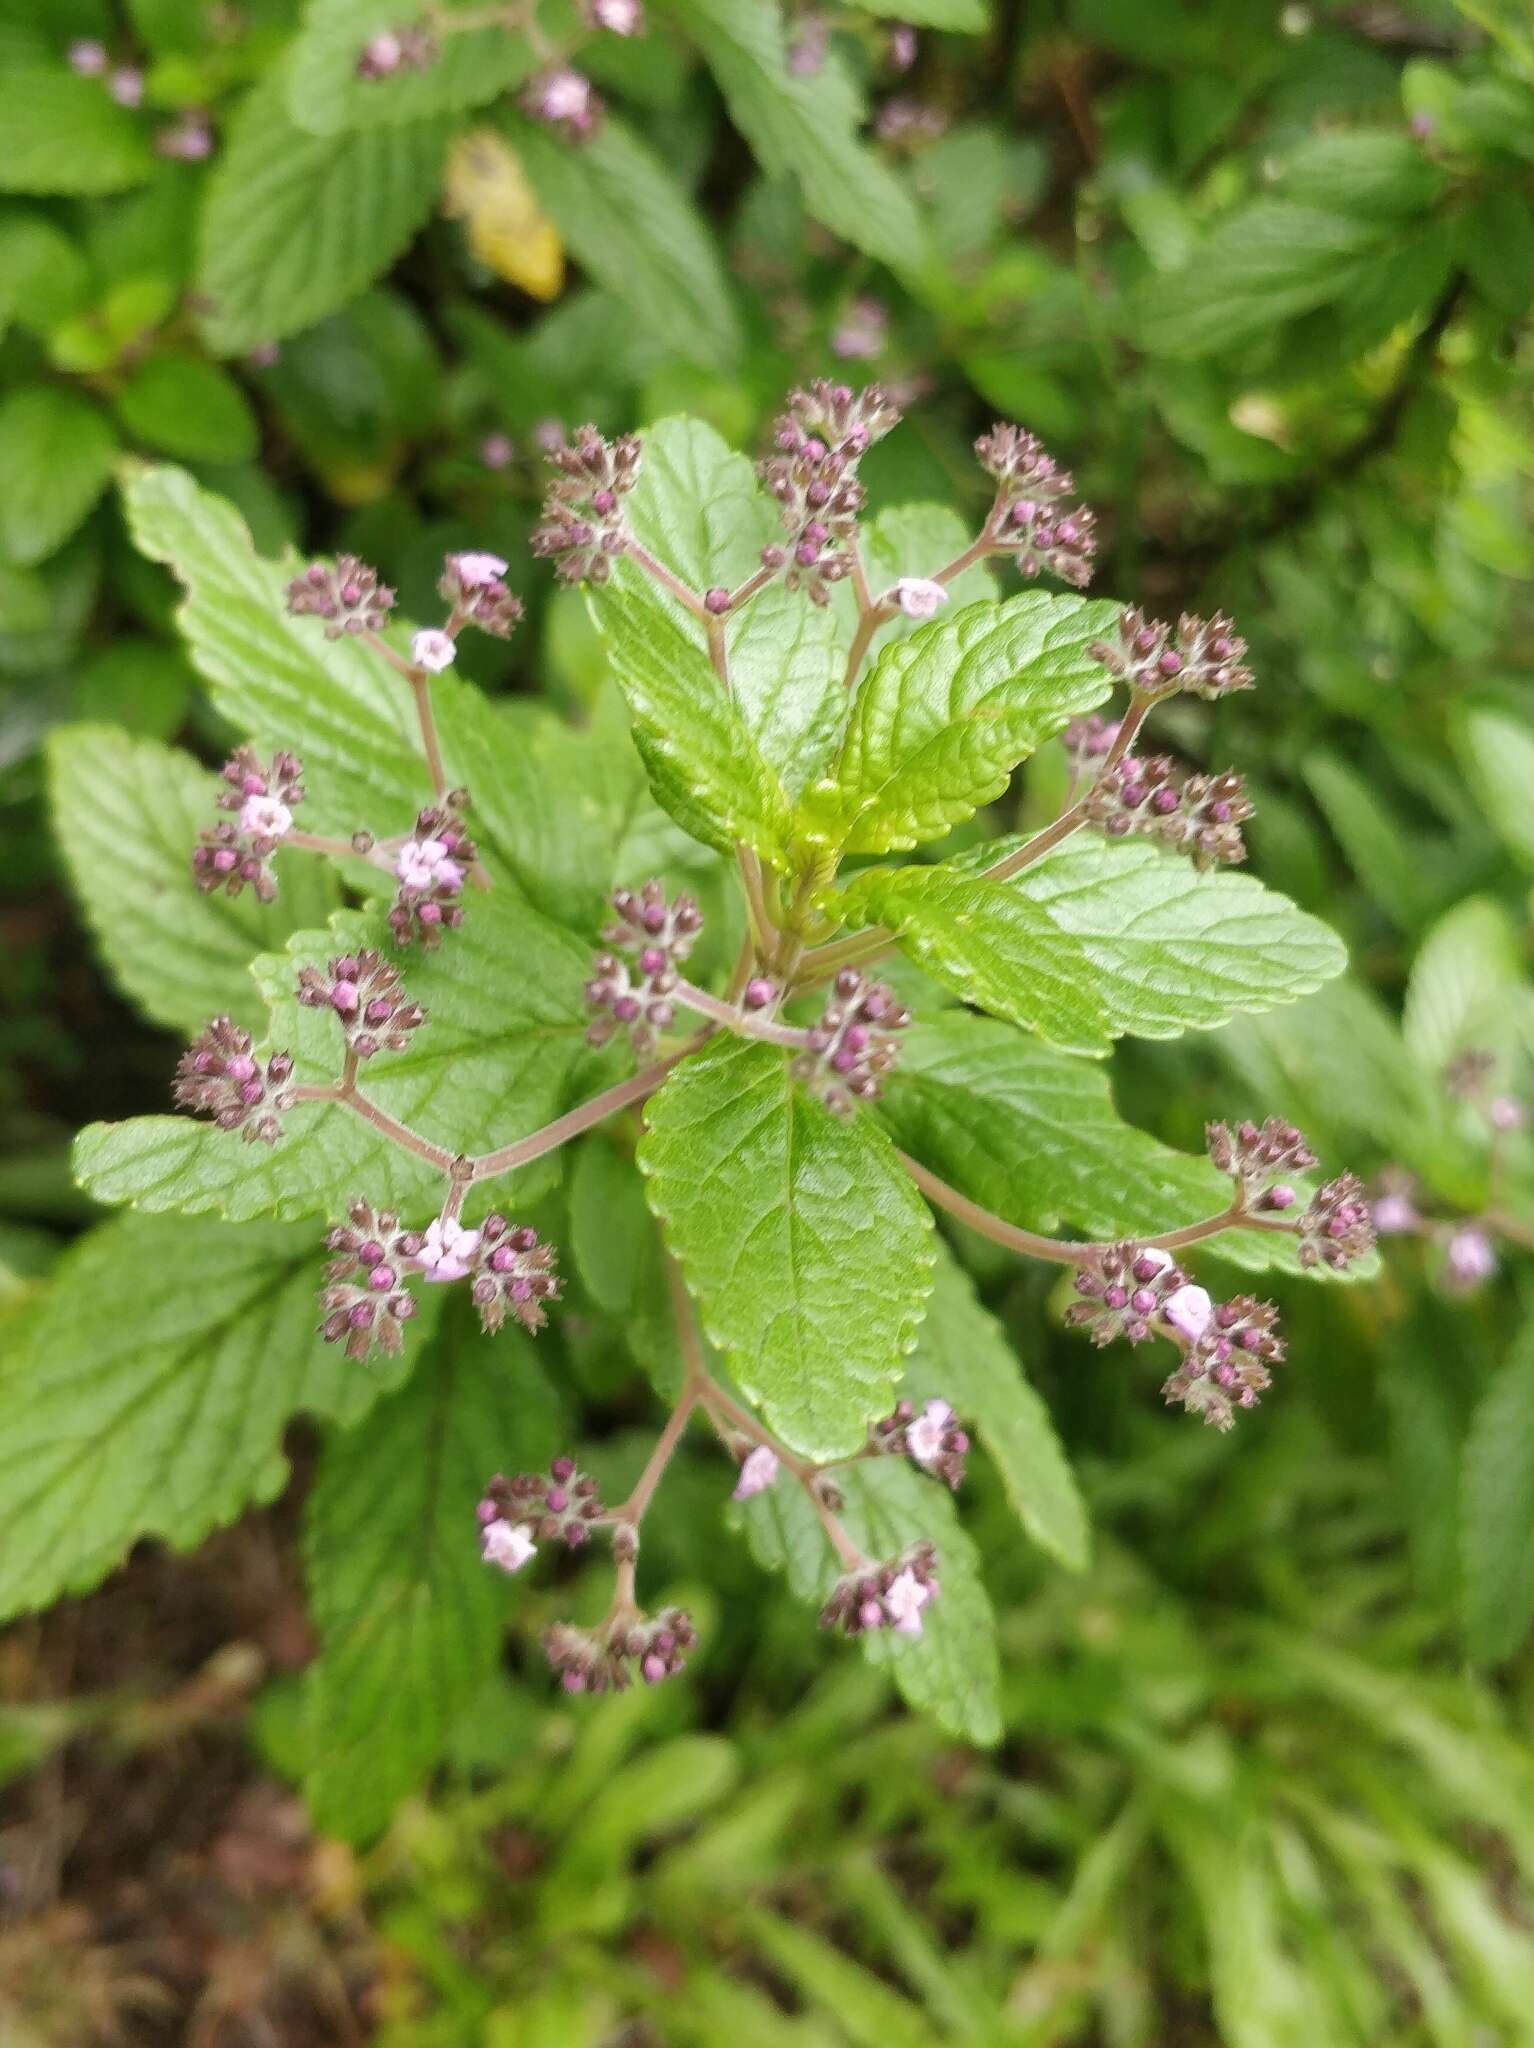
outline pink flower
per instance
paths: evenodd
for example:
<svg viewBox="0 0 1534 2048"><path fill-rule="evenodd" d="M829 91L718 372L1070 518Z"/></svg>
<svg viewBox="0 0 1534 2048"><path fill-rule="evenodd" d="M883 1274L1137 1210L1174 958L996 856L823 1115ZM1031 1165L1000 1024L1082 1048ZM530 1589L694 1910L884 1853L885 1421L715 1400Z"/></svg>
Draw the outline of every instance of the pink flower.
<svg viewBox="0 0 1534 2048"><path fill-rule="evenodd" d="M896 1576L883 1595L883 1605L890 1625L899 1633L916 1637L922 1633L921 1611L931 1597L931 1589L919 1579L914 1571L907 1567Z"/></svg>
<svg viewBox="0 0 1534 2048"><path fill-rule="evenodd" d="M632 36L643 32L645 25L644 7L641 0L590 0L590 18L595 26L621 36Z"/></svg>
<svg viewBox="0 0 1534 2048"><path fill-rule="evenodd" d="M907 1427L906 1442L910 1456L924 1468L931 1469L943 1453L945 1435L955 1420L954 1412L946 1402L935 1398L927 1403L921 1414L914 1418Z"/></svg>
<svg viewBox="0 0 1534 2048"><path fill-rule="evenodd" d="M1373 1222L1377 1233L1381 1235L1407 1234L1415 1230L1420 1222L1419 1214L1408 1196L1399 1192L1389 1192L1376 1197L1372 1207Z"/></svg>
<svg viewBox="0 0 1534 2048"><path fill-rule="evenodd" d="M931 619L948 600L949 593L943 585L935 580L916 577L903 577L894 585L894 600L901 612L910 619L921 621Z"/></svg>
<svg viewBox="0 0 1534 2048"><path fill-rule="evenodd" d="M517 1573L535 1554L536 1549L528 1523L513 1524L498 1516L484 1525L481 1532L482 1556L486 1562L494 1564L509 1574Z"/></svg>
<svg viewBox="0 0 1534 2048"><path fill-rule="evenodd" d="M72 69L81 76L101 76L107 68L108 54L103 44L95 39L79 39L71 44L68 53L68 61Z"/></svg>
<svg viewBox="0 0 1534 2048"><path fill-rule="evenodd" d="M504 576L509 566L505 560L491 553L470 551L449 556L447 566L466 590L482 588Z"/></svg>
<svg viewBox="0 0 1534 2048"><path fill-rule="evenodd" d="M456 650L455 643L451 636L439 629L429 628L416 632L411 642L411 658L414 665L439 674L454 662Z"/></svg>
<svg viewBox="0 0 1534 2048"><path fill-rule="evenodd" d="M142 104L144 85L143 73L135 69L125 67L112 72L107 87L112 98L125 108L136 109Z"/></svg>
<svg viewBox="0 0 1534 2048"><path fill-rule="evenodd" d="M279 799L267 794L252 794L246 798L239 812L240 828L254 839L280 839L291 829L293 818L291 809Z"/></svg>
<svg viewBox="0 0 1534 2048"><path fill-rule="evenodd" d="M1513 1132L1523 1129L1527 1121L1527 1113L1524 1105L1515 1098L1503 1095L1494 1098L1489 1106L1488 1115L1492 1128L1499 1132Z"/></svg>
<svg viewBox="0 0 1534 2048"><path fill-rule="evenodd" d="M395 872L404 886L423 892L439 887L455 890L461 886L465 875L461 864L453 859L449 848L442 840L430 838L408 841L401 847L395 863Z"/></svg>
<svg viewBox="0 0 1534 2048"><path fill-rule="evenodd" d="M447 1283L466 1277L480 1241L480 1232L463 1226L451 1219L438 1216L428 1225L416 1260L425 1278L432 1283Z"/></svg>
<svg viewBox="0 0 1534 2048"><path fill-rule="evenodd" d="M741 1465L737 1484L731 1497L738 1501L743 1501L770 1488L776 1481L779 1470L779 1460L771 1448L765 1445L757 1445L748 1455Z"/></svg>
<svg viewBox="0 0 1534 2048"><path fill-rule="evenodd" d="M1446 1279L1451 1286L1465 1290L1472 1289L1491 1277L1497 1269L1496 1250L1487 1234L1475 1226L1467 1225L1454 1230L1446 1245Z"/></svg>
<svg viewBox="0 0 1534 2048"><path fill-rule="evenodd" d="M1190 1282L1174 1290L1162 1304L1161 1319L1176 1335L1189 1344L1196 1344L1208 1330L1213 1314L1214 1304L1208 1291Z"/></svg>

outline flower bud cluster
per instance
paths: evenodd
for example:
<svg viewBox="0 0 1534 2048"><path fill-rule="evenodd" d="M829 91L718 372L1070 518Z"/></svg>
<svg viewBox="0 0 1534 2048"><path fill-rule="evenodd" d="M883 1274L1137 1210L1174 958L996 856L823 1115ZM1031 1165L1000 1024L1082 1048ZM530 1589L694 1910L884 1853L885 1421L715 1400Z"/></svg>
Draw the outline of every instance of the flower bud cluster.
<svg viewBox="0 0 1534 2048"><path fill-rule="evenodd" d="M1276 1117L1268 1117L1260 1127L1247 1120L1233 1130L1223 1122L1210 1122L1206 1127L1207 1152L1214 1165L1233 1179L1244 1206L1280 1212L1291 1208L1298 1197L1283 1176L1307 1171L1317 1166L1318 1160L1297 1128Z"/></svg>
<svg viewBox="0 0 1534 2048"><path fill-rule="evenodd" d="M280 750L266 767L251 746L239 747L221 770L226 787L217 799L218 808L236 815L202 832L191 859L195 884L204 895L220 890L235 898L248 886L262 903L272 901L278 890L270 859L293 825L293 809L304 800L301 763L293 754Z"/></svg>
<svg viewBox="0 0 1534 2048"><path fill-rule="evenodd" d="M1095 641L1089 651L1140 696L1158 697L1185 690L1211 700L1254 686L1253 673L1241 664L1248 644L1235 632L1231 619L1219 613L1207 621L1185 612L1174 630L1168 623L1149 620L1136 608L1127 608L1117 622L1117 643Z"/></svg>
<svg viewBox="0 0 1534 2048"><path fill-rule="evenodd" d="M858 1102L874 1100L882 1091L884 1080L899 1058L896 1035L910 1023L911 1015L888 984L870 980L853 968L844 968L835 976L825 1010L807 1034L805 1051L795 1060L794 1071L836 1115L850 1115Z"/></svg>
<svg viewBox="0 0 1534 2048"><path fill-rule="evenodd" d="M1142 758L1128 756L1098 779L1085 799L1087 816L1110 836L1146 835L1189 855L1198 869L1244 861L1247 851L1239 826L1254 813L1241 777L1230 770L1216 777L1192 773L1179 780L1172 760L1165 756Z"/></svg>
<svg viewBox="0 0 1534 2048"><path fill-rule="evenodd" d="M590 1539L591 1525L606 1513L595 1478L580 1472L571 1458L562 1455L553 1460L548 1473L521 1473L509 1478L499 1473L489 1480L477 1512L483 1530L498 1521L525 1529L528 1538L541 1543L563 1542L570 1549L582 1548ZM504 1569L514 1570L520 1567L492 1557ZM531 1540L526 1554L531 1556Z"/></svg>
<svg viewBox="0 0 1534 2048"><path fill-rule="evenodd" d="M616 1620L596 1629L583 1629L570 1624L556 1624L545 1633L544 1652L564 1691L574 1694L623 1690L636 1679L653 1685L680 1673L698 1637L687 1611L671 1606L653 1617L639 1616Z"/></svg>
<svg viewBox="0 0 1534 2048"><path fill-rule="evenodd" d="M403 71L428 69L437 62L440 54L437 42L428 29L418 23L401 25L378 32L362 47L355 64L355 77L365 82L377 82Z"/></svg>
<svg viewBox="0 0 1534 2048"><path fill-rule="evenodd" d="M1273 1305L1243 1295L1216 1307L1204 1335L1187 1347L1180 1365L1164 1384L1163 1392L1168 1403L1180 1402L1188 1412L1201 1414L1206 1424L1224 1431L1233 1425L1236 1408L1253 1408L1272 1381L1270 1367L1284 1358L1286 1348L1276 1329L1277 1311Z"/></svg>
<svg viewBox="0 0 1534 2048"><path fill-rule="evenodd" d="M758 464L758 474L778 506L789 545L764 548L762 561L771 570L787 565L786 587L803 590L816 605L828 602L830 584L848 575L851 564L847 550L866 496L856 473L863 454L898 423L901 414L877 384L855 393L849 385L820 379L790 395L787 409L773 425L773 453Z"/></svg>
<svg viewBox="0 0 1534 2048"><path fill-rule="evenodd" d="M1374 1248L1376 1239L1373 1218L1362 1184L1356 1176L1348 1171L1325 1184L1314 1196L1300 1220L1298 1256L1301 1266L1308 1269L1323 1263L1339 1272Z"/></svg>
<svg viewBox="0 0 1534 2048"><path fill-rule="evenodd" d="M1016 426L1000 422L974 444L983 468L996 480L998 495L990 526L996 550L1013 554L1020 573L1031 580L1045 570L1078 589L1090 582L1096 545L1095 516L1086 504L1066 504L1076 493L1072 474L1060 468L1036 436Z"/></svg>
<svg viewBox="0 0 1534 2048"><path fill-rule="evenodd" d="M437 591L451 607L450 623L444 637L450 641L462 624L472 624L495 637L507 638L524 616L524 606L504 581L508 566L505 559L484 551L465 551L446 556Z"/></svg>
<svg viewBox="0 0 1534 2048"><path fill-rule="evenodd" d="M288 1052L272 1054L263 1065L254 1054L252 1037L225 1015L212 1019L179 1059L172 1088L175 1101L194 1113L209 1116L222 1131L241 1130L246 1141L274 1143L281 1134L280 1112L290 1106L287 1091L294 1064Z"/></svg>
<svg viewBox="0 0 1534 2048"><path fill-rule="evenodd" d="M930 1541L921 1540L887 1562L865 1565L839 1578L818 1619L822 1628L839 1628L850 1637L886 1627L911 1637L922 1634L922 1611L939 1593L937 1549Z"/></svg>
<svg viewBox="0 0 1534 2048"><path fill-rule="evenodd" d="M1090 1249L1073 1282L1080 1299L1065 1311L1066 1326L1085 1329L1094 1343L1102 1347L1122 1337L1133 1345L1147 1340L1177 1293L1189 1285L1188 1278L1166 1251L1128 1241Z"/></svg>
<svg viewBox="0 0 1534 2048"><path fill-rule="evenodd" d="M1106 719L1098 713L1069 722L1061 736L1073 773L1079 776L1085 770L1100 762L1110 751L1119 734L1119 721Z"/></svg>
<svg viewBox="0 0 1534 2048"><path fill-rule="evenodd" d="M566 582L605 582L610 575L612 559L623 552L626 540L620 500L636 484L643 449L639 438L628 434L608 443L591 424L577 428L573 441L555 446L548 458L559 473L544 501L542 523L533 530L530 544L534 555L553 560L557 577Z"/></svg>
<svg viewBox="0 0 1534 2048"><path fill-rule="evenodd" d="M382 629L397 600L394 590L380 583L376 571L353 555L339 555L332 566L318 561L288 585L288 610L296 616L313 615L325 620L325 636L330 639Z"/></svg>
<svg viewBox="0 0 1534 2048"><path fill-rule="evenodd" d="M593 978L585 985L586 1006L595 1013L586 1035L592 1045L604 1045L619 1028L626 1030L636 1052L643 1056L653 1048L656 1032L669 1027L675 1016L671 995L678 982L677 966L690 955L704 922L695 898L681 892L668 905L663 883L651 879L639 892L620 888L611 899L616 918L602 933L607 945L618 950L601 953L595 958ZM633 965L618 956L620 951L631 956Z"/></svg>
<svg viewBox="0 0 1534 2048"><path fill-rule="evenodd" d="M909 1456L914 1462L943 1479L955 1492L963 1482L970 1440L949 1404L940 1399L931 1399L918 1411L910 1400L902 1400L891 1415L874 1424L870 1432L868 1449L876 1454Z"/></svg>
<svg viewBox="0 0 1534 2048"><path fill-rule="evenodd" d="M521 93L519 103L525 113L573 144L588 141L597 132L605 113L605 105L588 77L567 65L557 65L538 74L530 80Z"/></svg>
<svg viewBox="0 0 1534 2048"><path fill-rule="evenodd" d="M443 929L456 929L464 916L459 899L469 869L474 865L477 849L464 828L463 815L467 805L466 791L451 791L440 803L423 808L417 816L413 835L400 846L393 865L399 886L387 919L398 943L403 946L417 939L428 949L437 946Z"/></svg>
<svg viewBox="0 0 1534 2048"><path fill-rule="evenodd" d="M324 1314L320 1328L326 1342L344 1342L348 1357L364 1361L375 1347L391 1356L402 1348L402 1324L416 1313L417 1304L404 1285L406 1274L414 1268L423 1243L422 1233L402 1231L397 1213L376 1210L361 1197L349 1204L349 1224L333 1226L324 1241L332 1256L319 1299Z"/></svg>
<svg viewBox="0 0 1534 2048"><path fill-rule="evenodd" d="M332 958L324 971L313 965L302 966L298 975L298 1000L307 1007L331 1009L340 1023L346 1046L360 1060L367 1060L381 1050L402 1051L408 1047L413 1032L425 1022L425 1012L419 1005L406 1001L400 971L375 949Z"/></svg>
<svg viewBox="0 0 1534 2048"><path fill-rule="evenodd" d="M509 1315L533 1335L547 1323L546 1304L559 1298L560 1288L555 1247L541 1241L532 1226L514 1224L498 1213L490 1213L474 1235L475 1243L467 1255L472 1295L483 1330L492 1334L501 1328Z"/></svg>

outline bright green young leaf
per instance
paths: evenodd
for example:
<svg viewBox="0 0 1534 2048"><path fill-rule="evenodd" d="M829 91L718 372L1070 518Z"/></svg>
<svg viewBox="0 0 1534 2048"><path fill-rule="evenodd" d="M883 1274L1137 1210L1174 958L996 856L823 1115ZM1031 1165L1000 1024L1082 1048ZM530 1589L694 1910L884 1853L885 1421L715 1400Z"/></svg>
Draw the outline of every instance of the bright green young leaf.
<svg viewBox="0 0 1534 2048"><path fill-rule="evenodd" d="M999 1470L1012 1506L1032 1540L1073 1571L1086 1568L1091 1536L1086 1507L1044 1401L1029 1383L1001 1325L978 1301L972 1282L948 1250L940 1246L931 1301L902 1384L902 1395L917 1403L937 1397L947 1401L967 1427L972 1427Z"/></svg>
<svg viewBox="0 0 1534 2048"><path fill-rule="evenodd" d="M345 130L397 125L483 105L522 81L534 60L527 40L499 24L441 36L433 62L423 66L403 65L389 77L368 79L358 77L358 56L373 36L410 22L412 10L396 0L308 0L299 34L293 42L286 67L286 110L296 126L319 136ZM448 5L439 11L448 17L454 9Z"/></svg>
<svg viewBox="0 0 1534 2048"><path fill-rule="evenodd" d="M353 1423L397 1368L351 1361L317 1335L315 1297L321 1264L312 1230L259 1226L230 1229L216 1223L129 1216L100 1225L63 1257L43 1293L6 1327L0 1385L6 1425L0 1445L0 1512L8 1534L0 1552L0 1614L9 1615L96 1584L140 1537L153 1536L187 1549L254 1500L271 1500L287 1480L280 1439L290 1417L301 1411Z"/></svg>
<svg viewBox="0 0 1534 2048"><path fill-rule="evenodd" d="M1110 627L1117 613L1111 604L1030 590L999 605L979 603L937 619L882 650L859 686L839 755L804 801L807 830L848 852L876 853L908 848L941 835L1002 794L1015 766L1072 719L1102 701L1111 688L1106 671L1088 650Z"/></svg>
<svg viewBox="0 0 1534 2048"><path fill-rule="evenodd" d="M738 358L742 338L731 291L713 243L692 202L662 159L628 127L609 115L595 135L576 150L531 120L517 118L511 133L539 199L584 269L625 305L640 328L654 335L684 360L724 368Z"/></svg>
<svg viewBox="0 0 1534 2048"><path fill-rule="evenodd" d="M872 1630L859 1639L870 1661L888 1668L904 1699L956 1737L982 1745L1000 1740L999 1673L994 1617L980 1577L974 1547L961 1525L948 1489L901 1460L883 1459L848 1467L836 1477L846 1504L839 1518L870 1561L886 1561L923 1537L936 1544L941 1593L923 1612L923 1630L918 1638ZM823 1603L841 1570L803 1490L786 1477L747 1504L742 1517L755 1555L763 1565L785 1571L791 1588L802 1598Z"/></svg>
<svg viewBox="0 0 1534 2048"><path fill-rule="evenodd" d="M1512 853L1527 867L1534 867L1534 807L1530 806L1529 793L1534 786L1534 736L1526 724L1498 710L1486 708L1467 711L1458 725L1459 750L1465 769L1481 796L1489 821Z"/></svg>
<svg viewBox="0 0 1534 2048"><path fill-rule="evenodd" d="M1111 1043L1108 1020L1095 989L1096 972L1082 945L1021 891L936 867L911 866L894 871L872 870L858 877L843 897L831 899L850 925L888 925L908 953L934 978L969 1003L1038 1033L1070 1051L1104 1052Z"/></svg>
<svg viewBox="0 0 1534 2048"><path fill-rule="evenodd" d="M241 103L212 174L201 220L197 288L208 307L201 326L214 350L230 355L299 332L342 306L389 267L422 227L435 201L449 131L441 117L319 137L293 125L284 105L285 85L280 67L265 77Z"/></svg>
<svg viewBox="0 0 1534 2048"><path fill-rule="evenodd" d="M117 437L106 415L89 399L73 391L44 385L23 385L12 389L0 404L0 555L15 565L30 566L51 555L83 521L107 486L117 450Z"/></svg>
<svg viewBox="0 0 1534 2048"><path fill-rule="evenodd" d="M219 463L240 463L252 460L259 449L259 431L255 415L241 387L227 371L188 351L171 351L149 356L132 372L116 394L115 402L121 423L134 438L148 446L186 460Z"/></svg>
<svg viewBox="0 0 1534 2048"><path fill-rule="evenodd" d="M867 1424L892 1406L893 1389L925 1308L932 1259L931 1218L877 1126L867 1116L838 1120L792 1079L786 1055L769 1045L719 1040L675 1070L647 1110L648 1131L639 1151L650 1202L700 1304L704 1326L746 1395L763 1406L775 1430L808 1456L849 1454L863 1442Z"/></svg>
<svg viewBox="0 0 1534 2048"><path fill-rule="evenodd" d="M582 1073L594 1064L585 1040L584 982L590 971L590 949L500 888L474 898L451 945L405 960L406 987L428 1014L407 1052L377 1054L360 1076L363 1092L383 1110L449 1151L487 1151L536 1130L568 1107ZM87 1126L75 1140L75 1176L102 1201L190 1213L219 1213L234 1221L271 1214L285 1219L334 1214L355 1193L424 1217L435 1211L443 1185L440 1171L402 1150L341 1104L301 1103L284 1115L284 1136L275 1145L253 1144L191 1116L154 1116ZM287 953L263 956L253 970L272 1011L266 1046L292 1052L296 1083L333 1082L339 1071L339 1037L332 1016L296 1003L296 967L388 939L380 918L349 912L336 916L329 931L295 934ZM527 1193L526 1173L512 1184L519 1199Z"/></svg>
<svg viewBox="0 0 1534 2048"><path fill-rule="evenodd" d="M255 954L280 947L295 927L320 923L337 898L334 881L325 865L297 852L278 855L280 889L277 901L263 907L249 891L238 898L200 894L192 883L190 857L200 829L223 815L215 809L218 781L188 755L105 725L57 727L48 740L49 785L55 829L82 911L113 978L152 1020L191 1036L213 1015L230 1014L247 1028L257 1029L265 1014L248 969Z"/></svg>
<svg viewBox="0 0 1534 2048"><path fill-rule="evenodd" d="M93 195L115 192L145 180L155 165L144 125L114 101L98 79L81 77L60 66L11 64L0 68L0 191L46 195Z"/></svg>
<svg viewBox="0 0 1534 2048"><path fill-rule="evenodd" d="M559 1409L530 1340L513 1331L490 1347L464 1304L455 1304L403 1387L376 1407L360 1428L333 1435L326 1444L308 1511L306 1543L311 1608L322 1639L321 1653L304 1675L305 1788L319 1827L354 1840L371 1838L438 1759L454 1722L495 1670L509 1600L507 1580L480 1559L474 1509L491 1471L539 1469L560 1445Z"/></svg>
<svg viewBox="0 0 1534 2048"><path fill-rule="evenodd" d="M742 841L773 865L784 866L790 821L787 798L776 775L762 757L735 702L727 694L707 655L655 609L615 592L605 598L602 613L611 663L632 714L635 738L657 802L700 842L727 853Z"/></svg>
<svg viewBox="0 0 1534 2048"><path fill-rule="evenodd" d="M1469 1650L1476 1658L1494 1663L1510 1656L1521 1644L1534 1617L1534 1326L1532 1322L1473 1414L1463 1456L1461 1550L1464 1622Z"/></svg>

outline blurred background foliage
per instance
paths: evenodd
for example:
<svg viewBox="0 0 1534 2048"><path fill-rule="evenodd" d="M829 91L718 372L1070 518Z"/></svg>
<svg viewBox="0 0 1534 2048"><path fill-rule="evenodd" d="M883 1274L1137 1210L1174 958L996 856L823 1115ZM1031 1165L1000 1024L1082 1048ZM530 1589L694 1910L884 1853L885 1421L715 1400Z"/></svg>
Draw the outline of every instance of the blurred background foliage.
<svg viewBox="0 0 1534 2048"><path fill-rule="evenodd" d="M94 965L47 811L40 745L56 722L101 719L217 757L226 746L169 633L170 582L129 549L109 485L121 459L169 454L240 505L263 547L353 548L424 610L444 546L496 547L530 613L510 647L475 639L464 662L538 745L551 712L578 718L603 679L579 596L554 593L526 552L549 423L624 429L685 406L751 447L786 386L838 360L921 404L864 465L874 506L927 497L983 508L968 442L997 414L1031 425L1072 465L1103 526L1098 589L1159 611L1225 606L1252 642L1257 693L1164 716L1182 753L1251 777L1255 869L1345 933L1354 973L1298 1008L1115 1060L1127 1116L1195 1150L1207 1115L1287 1114L1333 1162L1416 1175L1419 1205L1446 1220L1499 1204L1534 1237L1534 1158L1523 1136L1492 1169L1482 1124L1439 1085L1457 1052L1494 1050L1499 1089L1531 1095L1534 869L1534 27L1521 0L1161 0L924 0L915 67L891 70L884 7L832 19L829 56L807 83L753 73L740 52L778 23L766 0L665 0L643 38L580 47L613 113L597 144L574 152L494 96L528 68L515 51L415 122L361 126L348 53L408 5L298 0L0 1L0 1301L18 1302L89 1215L66 1169L75 1125L161 1106L175 1046L136 1018ZM440 1781L363 1854L314 1837L282 1782L295 1680L310 1642L292 1571L295 1488L188 1562L145 1554L95 1597L0 1635L0 2038L24 2048L113 2040L585 2048L586 2043L1311 2048L1534 2043L1534 1264L1510 1241L1486 1285L1456 1292L1434 1235L1392 1243L1376 1287L1288 1291L1291 1363L1269 1403L1226 1440L1162 1415L1140 1360L1061 1337L1048 1275L960 1246L1083 1469L1098 1522L1094 1564L1078 1578L1025 1553L984 1469L969 1508L1002 1624L1008 1735L995 1754L965 1753L896 1709L879 1674L827 1646L717 1524L718 1468L682 1462L646 1549L707 1626L690 1682L572 1712L526 1656L462 1726ZM571 1336L558 1359L584 1429L617 1459L646 1399L631 1360L591 1355ZM136 110L65 63L79 37L143 76ZM1042 760L995 828L1048 816L1060 789Z"/></svg>

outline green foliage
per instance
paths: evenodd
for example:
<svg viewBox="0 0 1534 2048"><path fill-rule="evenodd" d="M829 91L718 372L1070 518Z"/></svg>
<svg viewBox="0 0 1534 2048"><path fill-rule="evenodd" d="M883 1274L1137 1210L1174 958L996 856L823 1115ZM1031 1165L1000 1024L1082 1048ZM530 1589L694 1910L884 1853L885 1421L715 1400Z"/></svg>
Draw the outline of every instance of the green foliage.
<svg viewBox="0 0 1534 2048"><path fill-rule="evenodd" d="M0 551L14 564L26 567L44 560L78 526L101 495L111 475L117 444L109 421L95 404L70 392L39 385L12 390L0 404Z"/></svg>
<svg viewBox="0 0 1534 2048"><path fill-rule="evenodd" d="M0 90L0 191L45 195L91 195L117 192L144 180L153 166L145 136L129 114L106 95L99 83L79 77L59 66L9 63Z"/></svg>

